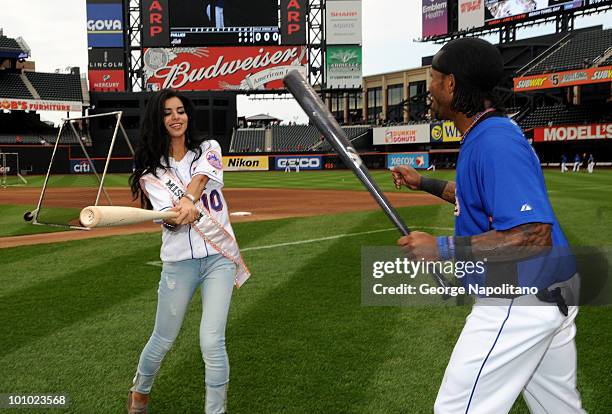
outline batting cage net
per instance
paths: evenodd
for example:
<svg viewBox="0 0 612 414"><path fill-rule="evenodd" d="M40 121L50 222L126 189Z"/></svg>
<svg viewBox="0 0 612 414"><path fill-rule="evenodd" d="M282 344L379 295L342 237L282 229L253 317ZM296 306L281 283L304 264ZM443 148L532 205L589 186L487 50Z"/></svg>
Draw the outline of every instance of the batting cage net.
<svg viewBox="0 0 612 414"><path fill-rule="evenodd" d="M91 115L74 118L63 119L58 133L36 209L25 214L24 218L38 224L80 229L84 229L79 222L79 212L85 207L95 205L111 205L116 204L129 205L131 199L129 195L128 178L131 172L134 150L121 123L121 112ZM60 147L68 149L68 158L59 156L57 150ZM64 173L68 166L69 174Z"/></svg>
<svg viewBox="0 0 612 414"><path fill-rule="evenodd" d="M19 154L14 152L8 153L4 152L0 152L0 186L4 187L22 185L27 184L27 181L22 174L19 161Z"/></svg>

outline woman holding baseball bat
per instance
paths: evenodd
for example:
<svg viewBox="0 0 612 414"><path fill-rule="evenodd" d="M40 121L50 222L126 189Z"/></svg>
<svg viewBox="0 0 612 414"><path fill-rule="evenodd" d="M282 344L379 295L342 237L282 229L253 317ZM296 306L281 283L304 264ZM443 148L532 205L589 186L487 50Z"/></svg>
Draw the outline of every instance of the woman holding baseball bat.
<svg viewBox="0 0 612 414"><path fill-rule="evenodd" d="M173 90L163 90L152 96L147 106L135 158L135 169L130 179L131 188L135 198L140 198L143 207L161 211L167 210L179 212L178 217L163 222L161 256L163 264L158 292L158 302L153 332L142 352L128 398L128 413L146 413L151 388L162 361L178 335L187 307L195 291L200 287L203 311L200 328L200 347L205 366L205 381L206 385L205 412L209 414L225 413L227 389L229 378L229 364L225 344L225 329L234 283L239 287L250 275L240 255L229 219L227 205L222 193L223 175L220 145L215 141L199 141L194 134L191 120L193 113L192 105L186 97Z"/></svg>

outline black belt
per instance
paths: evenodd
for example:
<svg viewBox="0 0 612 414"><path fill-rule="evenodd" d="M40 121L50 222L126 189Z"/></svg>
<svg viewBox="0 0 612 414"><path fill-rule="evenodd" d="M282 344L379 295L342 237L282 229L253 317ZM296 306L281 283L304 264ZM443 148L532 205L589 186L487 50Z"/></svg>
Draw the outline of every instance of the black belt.
<svg viewBox="0 0 612 414"><path fill-rule="evenodd" d="M568 306L566 303L564 298L561 293L561 289L558 287L552 290L544 289L540 289L536 295L539 300L548 303L555 303L559 309L559 310L564 316L568 316Z"/></svg>
<svg viewBox="0 0 612 414"><path fill-rule="evenodd" d="M509 262L495 262L487 264L487 286L500 286L503 284L508 284L512 286L519 286L517 266L514 260ZM561 289L558 287L552 290L544 289L540 289L536 295L540 301L548 303L555 303L564 316L568 316L568 306L561 293ZM493 297L509 299L513 299L523 295L491 295L488 297Z"/></svg>

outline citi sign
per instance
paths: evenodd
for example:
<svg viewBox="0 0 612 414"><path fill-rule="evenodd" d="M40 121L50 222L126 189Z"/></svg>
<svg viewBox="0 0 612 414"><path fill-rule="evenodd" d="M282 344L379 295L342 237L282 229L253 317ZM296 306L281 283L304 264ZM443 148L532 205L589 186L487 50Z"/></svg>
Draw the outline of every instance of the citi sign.
<svg viewBox="0 0 612 414"><path fill-rule="evenodd" d="M74 173L80 174L93 172L91 166L87 160L71 160L71 172Z"/></svg>

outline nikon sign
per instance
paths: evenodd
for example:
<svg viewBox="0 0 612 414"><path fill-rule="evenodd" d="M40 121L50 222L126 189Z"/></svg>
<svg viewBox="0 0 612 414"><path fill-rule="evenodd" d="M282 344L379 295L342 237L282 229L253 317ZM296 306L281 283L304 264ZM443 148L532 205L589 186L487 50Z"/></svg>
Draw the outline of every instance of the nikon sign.
<svg viewBox="0 0 612 414"><path fill-rule="evenodd" d="M264 156L223 156L223 166L225 171L267 171L269 167L268 157Z"/></svg>

